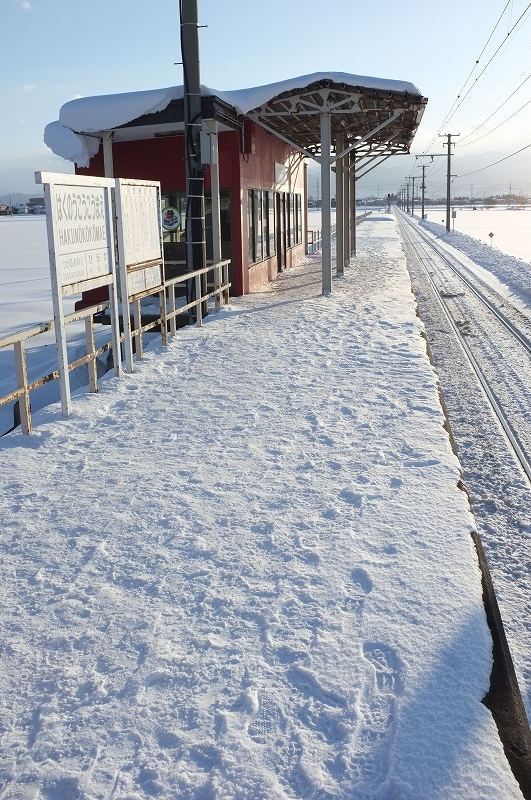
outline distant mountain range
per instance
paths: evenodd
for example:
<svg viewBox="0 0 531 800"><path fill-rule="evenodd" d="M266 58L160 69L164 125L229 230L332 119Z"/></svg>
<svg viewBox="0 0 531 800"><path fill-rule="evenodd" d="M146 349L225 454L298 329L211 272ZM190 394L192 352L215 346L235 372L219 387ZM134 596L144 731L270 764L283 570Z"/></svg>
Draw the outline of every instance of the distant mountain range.
<svg viewBox="0 0 531 800"><path fill-rule="evenodd" d="M456 175L452 183L452 197L473 195L477 198L500 194L508 194L511 186L512 195L531 195L531 148L514 157L501 161L505 157L503 153L489 152L467 156L453 156L452 161L452 174ZM442 157L436 158L432 164L429 158L415 159L414 155L392 157L381 166L376 168L358 181L357 186L358 197L373 195L385 196L398 190L406 183L406 176L416 176L416 187L420 187L421 171L418 166L422 163L430 166L426 170L426 196L430 198L443 197L446 193L446 159ZM308 171L308 183L309 195L316 197L320 195L320 168L315 162L309 162ZM41 196L42 188L37 186L33 194L11 193L11 204L27 203L31 197ZM3 193L0 197L0 204L5 205L9 204L9 195ZM335 194L335 175L332 173L332 194ZM502 162L488 169L481 169L498 161Z"/></svg>
<svg viewBox="0 0 531 800"><path fill-rule="evenodd" d="M505 158L504 154L493 152L467 156L452 156L452 174L456 175L452 183L452 196L470 196L472 192L476 198L499 194L508 194L511 186L512 194L531 195L531 148L488 169L481 169ZM413 155L391 157L382 166L377 167L357 182L357 196L376 195L382 196L395 192L406 183L405 176L416 176L415 187L420 186L422 172L418 166L423 163L430 166L426 170L426 196L435 198L446 194L446 158L438 157L431 163L429 158L415 160ZM308 180L309 194L316 196L320 177L319 165L310 162L308 170ZM335 192L335 175L332 175L333 188Z"/></svg>
<svg viewBox="0 0 531 800"><path fill-rule="evenodd" d="M36 192L32 194L27 194L15 192L15 193L0 195L0 205L13 205L25 204L32 198L40 197L44 196L39 192L39 187L37 187Z"/></svg>

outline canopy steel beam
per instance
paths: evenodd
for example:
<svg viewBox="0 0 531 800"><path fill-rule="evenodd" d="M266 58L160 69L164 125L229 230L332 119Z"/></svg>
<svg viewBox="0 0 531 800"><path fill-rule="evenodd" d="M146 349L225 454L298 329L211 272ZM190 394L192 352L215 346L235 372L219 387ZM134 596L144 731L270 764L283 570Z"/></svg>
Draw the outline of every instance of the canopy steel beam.
<svg viewBox="0 0 531 800"><path fill-rule="evenodd" d="M390 153L385 155L381 158L381 160L374 164L370 168L365 170L365 171L358 175L356 175L356 180L360 179L366 175L375 168L381 164L386 160L393 155L394 155L394 153Z"/></svg>
<svg viewBox="0 0 531 800"><path fill-rule="evenodd" d="M352 150L359 148L366 140L373 136L381 130L399 117L404 113L402 109L401 111L397 112L391 117L351 145L346 149L338 154L335 158L341 158Z"/></svg>
<svg viewBox="0 0 531 800"><path fill-rule="evenodd" d="M319 157L312 153L276 131L261 121L257 115L249 114L248 116L257 124L266 130L282 140L289 145L300 152L307 157L320 163Z"/></svg>

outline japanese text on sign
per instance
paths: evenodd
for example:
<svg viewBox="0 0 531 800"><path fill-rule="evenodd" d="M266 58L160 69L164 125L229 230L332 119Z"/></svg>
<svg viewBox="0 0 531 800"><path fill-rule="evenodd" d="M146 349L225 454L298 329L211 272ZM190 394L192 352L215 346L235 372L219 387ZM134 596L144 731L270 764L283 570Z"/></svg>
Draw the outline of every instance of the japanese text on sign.
<svg viewBox="0 0 531 800"><path fill-rule="evenodd" d="M108 253L107 229L105 215L104 188L57 186L51 185L52 200L51 207L54 231L54 239L56 262L59 272L61 285L65 286L109 274L110 268Z"/></svg>

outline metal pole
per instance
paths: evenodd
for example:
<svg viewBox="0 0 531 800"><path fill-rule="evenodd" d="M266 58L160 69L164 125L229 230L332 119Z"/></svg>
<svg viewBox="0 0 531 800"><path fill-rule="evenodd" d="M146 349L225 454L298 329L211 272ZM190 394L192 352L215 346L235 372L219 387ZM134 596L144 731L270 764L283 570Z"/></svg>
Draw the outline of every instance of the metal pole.
<svg viewBox="0 0 531 800"><path fill-rule="evenodd" d="M344 274L344 261L343 248L344 238L343 234L344 218L344 177L343 158L337 158L335 170L336 178L336 271L338 276ZM335 142L336 155L343 151L343 136L338 133Z"/></svg>
<svg viewBox="0 0 531 800"><path fill-rule="evenodd" d="M447 186L446 209L446 229L449 233L450 229L450 219L451 217L450 210L451 201L450 203L451 187L451 134L447 134Z"/></svg>
<svg viewBox="0 0 531 800"><path fill-rule="evenodd" d="M219 158L218 135L218 122L214 119L210 119L205 122L210 133L210 188L212 223L212 257L214 264L218 264L221 260L221 204L219 192ZM214 269L214 279L215 289L219 289L217 283L220 278L220 273L219 269ZM216 294L216 309L221 308L221 298Z"/></svg>
<svg viewBox="0 0 531 800"><path fill-rule="evenodd" d="M197 0L180 0L180 20L181 48L183 63L184 91L185 153L187 203L185 228L186 232L186 252L187 270L192 271L206 267L204 188L204 179L206 168L201 162L201 137L202 123ZM194 293L195 282L187 281L188 301ZM207 282L202 280L201 285Z"/></svg>
<svg viewBox="0 0 531 800"><path fill-rule="evenodd" d="M343 248L344 266L347 267L350 263L350 222L351 218L350 205L350 186L351 186L349 170L350 157L350 153L343 158L344 192L344 196L343 215L344 219L343 226Z"/></svg>
<svg viewBox="0 0 531 800"><path fill-rule="evenodd" d="M458 136L461 134L440 134L440 136L446 136L447 140L446 144L447 146L447 185L446 208L446 230L450 233L450 220L451 216L450 212L451 200L450 198L451 194L451 149L452 141L451 143L452 136Z"/></svg>
<svg viewBox="0 0 531 800"><path fill-rule="evenodd" d="M426 166L422 164L422 183L421 187L422 193L422 197L421 214L423 220L425 217L425 172Z"/></svg>
<svg viewBox="0 0 531 800"><path fill-rule="evenodd" d="M330 187L331 141L331 122L329 112L320 114L321 164L321 199L322 221L322 292L325 296L331 293L332 285L331 242L331 220Z"/></svg>
<svg viewBox="0 0 531 800"><path fill-rule="evenodd" d="M105 177L114 177L113 156L112 140L114 133L113 131L105 131L103 134L103 147L104 169L104 173Z"/></svg>
<svg viewBox="0 0 531 800"><path fill-rule="evenodd" d="M355 165L355 153L351 151L350 158L351 165L350 168L350 181L351 189L350 193L351 213L351 232L350 251L352 256L356 256L356 188Z"/></svg>
<svg viewBox="0 0 531 800"><path fill-rule="evenodd" d="M411 207L411 211L412 217L414 214L414 204L415 184L415 177L411 177L412 183L412 188Z"/></svg>

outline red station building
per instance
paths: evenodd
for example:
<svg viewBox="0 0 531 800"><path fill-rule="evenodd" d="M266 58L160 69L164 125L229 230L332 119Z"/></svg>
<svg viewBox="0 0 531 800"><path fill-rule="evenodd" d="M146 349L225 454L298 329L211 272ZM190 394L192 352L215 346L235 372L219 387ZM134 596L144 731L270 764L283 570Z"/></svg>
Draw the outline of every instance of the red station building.
<svg viewBox="0 0 531 800"><path fill-rule="evenodd" d="M258 289L283 270L296 264L305 256L307 236L307 157L320 161L323 181L323 230L329 229L329 193L330 169L335 159L346 172L365 174L358 165L374 162L374 167L391 154L408 152L426 102L414 85L403 82L335 73L319 73L253 89L222 93L202 86L202 112L204 136L210 163L205 176L205 200L207 261L213 258L212 203L221 223L221 257L231 259L230 276L232 294L239 295ZM73 100L62 107L59 121L46 126L45 142L57 154L76 162L76 174L156 180L161 182L163 208L175 209L175 227L164 232L164 255L167 272L185 262L185 208L184 113L183 87ZM354 206L354 192L348 193L349 180L343 180L342 205ZM83 305L101 300L92 293L83 300ZM323 260L331 260L323 237ZM216 169L214 196L212 193L212 171ZM328 209L326 193L328 179Z"/></svg>

